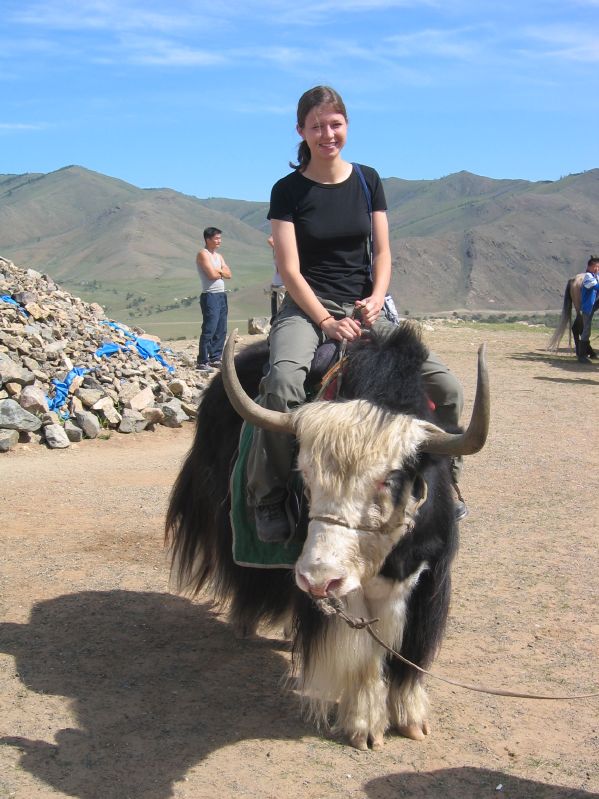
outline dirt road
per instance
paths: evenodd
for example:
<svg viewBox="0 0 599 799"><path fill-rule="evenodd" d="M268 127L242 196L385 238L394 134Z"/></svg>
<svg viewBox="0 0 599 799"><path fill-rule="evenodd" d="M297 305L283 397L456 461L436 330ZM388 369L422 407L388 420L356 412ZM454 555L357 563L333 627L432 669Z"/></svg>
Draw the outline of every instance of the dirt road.
<svg viewBox="0 0 599 799"><path fill-rule="evenodd" d="M206 597L194 602L168 593L168 569L162 549L162 527L168 493L192 434L191 427L83 443L64 452L30 447L0 457L2 532L0 655L0 796L21 799L167 799L228 799L232 797L323 799L469 798L584 799L599 798L599 699L577 702L526 701L476 694L428 680L433 709L431 734L423 744L391 736L380 754L358 752L316 731L300 718L295 697L279 687L289 655L279 631L266 631L259 641L239 642ZM468 682L525 691L565 694L599 690L599 497L597 477L599 366L580 368L571 357L542 352L547 334L447 327L426 336L464 382L469 412L475 377L475 354L480 340L488 343L493 399L491 438L483 452L468 459L462 487L472 513L462 525L461 548L454 567L454 593L448 633L434 671Z"/></svg>

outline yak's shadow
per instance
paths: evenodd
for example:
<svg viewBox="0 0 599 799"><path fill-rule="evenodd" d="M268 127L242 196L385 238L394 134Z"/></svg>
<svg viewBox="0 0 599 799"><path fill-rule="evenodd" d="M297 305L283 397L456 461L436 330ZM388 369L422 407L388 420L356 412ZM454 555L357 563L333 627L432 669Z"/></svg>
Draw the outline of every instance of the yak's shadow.
<svg viewBox="0 0 599 799"><path fill-rule="evenodd" d="M168 594L116 591L108 592L85 592L62 596L34 606L28 625L0 624L0 651L14 654L20 679L29 690L72 698L79 728L58 730L52 742L12 737L1 740L22 750L21 765L33 775L65 793L83 799L123 799L161 799L172 796L172 784L184 777L189 768L217 749L240 740L259 738L297 739L309 730L300 721L296 701L279 687L286 667L282 656L275 651L279 642L264 639L245 643L234 640L231 629L205 607Z"/></svg>
<svg viewBox="0 0 599 799"><path fill-rule="evenodd" d="M433 797L443 797L443 799L481 799L485 797L502 797L506 799L599 799L599 794L537 782L500 772L481 768L464 767L427 772L393 774L371 780L363 787L369 799L429 799Z"/></svg>

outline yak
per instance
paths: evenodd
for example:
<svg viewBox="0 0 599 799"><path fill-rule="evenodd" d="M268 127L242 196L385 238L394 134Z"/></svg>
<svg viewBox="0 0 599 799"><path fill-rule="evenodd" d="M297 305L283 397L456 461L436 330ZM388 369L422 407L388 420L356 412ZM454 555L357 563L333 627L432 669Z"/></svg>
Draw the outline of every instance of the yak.
<svg viewBox="0 0 599 799"><path fill-rule="evenodd" d="M363 630L351 629L340 617L323 612L327 599L334 599L355 617L376 618L376 633L404 657L423 669L431 665L440 645L448 613L451 580L450 568L458 543L449 457L476 453L486 442L489 420L489 388L483 346L479 349L477 391L468 429L448 431L438 425L422 384L420 368L428 353L414 324L404 323L388 335L369 334L348 347L336 398L309 402L288 413L273 412L254 402L267 355L266 344L251 345L234 359L234 333L225 346L222 374L215 377L201 400L194 441L172 490L166 521L166 541L171 550L173 575L180 589L196 593L208 586L217 600L228 602L232 623L242 632L254 631L260 622L284 624L292 632L290 678L302 697L309 716L319 725L343 735L357 749L380 749L387 729L420 740L429 732L427 695L419 671L391 656ZM308 510L306 538L294 568L249 568L233 561L229 478L244 421L295 436L298 448L297 467L302 478Z"/></svg>

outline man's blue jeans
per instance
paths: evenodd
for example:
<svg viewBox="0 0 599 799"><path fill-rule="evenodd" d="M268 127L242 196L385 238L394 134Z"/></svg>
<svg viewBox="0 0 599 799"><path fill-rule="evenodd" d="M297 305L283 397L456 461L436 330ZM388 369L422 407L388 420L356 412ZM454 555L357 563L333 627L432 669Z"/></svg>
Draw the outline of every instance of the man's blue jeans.
<svg viewBox="0 0 599 799"><path fill-rule="evenodd" d="M203 317L202 329L199 343L198 364L210 362L221 358L226 336L228 307L226 292L205 292L200 295L200 305Z"/></svg>

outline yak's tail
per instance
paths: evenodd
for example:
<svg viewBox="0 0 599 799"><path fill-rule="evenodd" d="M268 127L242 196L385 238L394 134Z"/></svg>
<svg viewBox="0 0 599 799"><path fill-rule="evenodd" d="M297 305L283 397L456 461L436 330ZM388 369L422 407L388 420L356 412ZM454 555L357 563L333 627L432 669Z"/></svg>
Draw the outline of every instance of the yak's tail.
<svg viewBox="0 0 599 799"><path fill-rule="evenodd" d="M547 346L547 350L553 352L557 351L558 347L567 327L570 327L572 306L571 287L573 280L571 277L567 283L565 289L561 316L557 326L550 339ZM571 347L571 331L569 337L569 347Z"/></svg>

